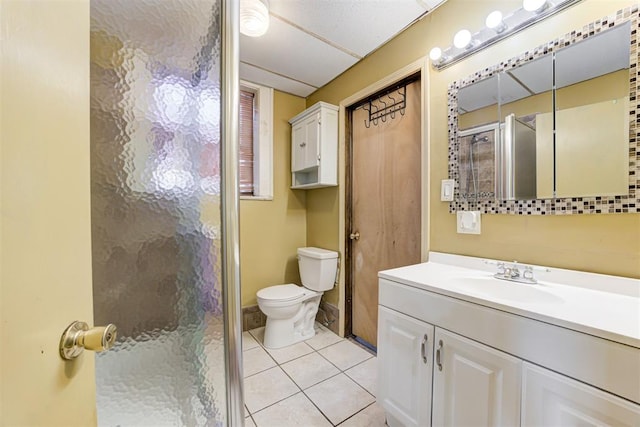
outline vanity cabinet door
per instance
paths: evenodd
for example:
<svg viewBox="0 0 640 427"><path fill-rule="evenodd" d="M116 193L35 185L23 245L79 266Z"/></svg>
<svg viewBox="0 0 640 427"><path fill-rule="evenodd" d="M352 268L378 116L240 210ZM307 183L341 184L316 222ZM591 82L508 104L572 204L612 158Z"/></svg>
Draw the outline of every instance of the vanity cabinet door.
<svg viewBox="0 0 640 427"><path fill-rule="evenodd" d="M452 333L436 328L435 341L435 354L433 398L433 426L515 426L520 425L521 360L502 352Z"/></svg>
<svg viewBox="0 0 640 427"><path fill-rule="evenodd" d="M640 406L564 376L525 362L523 369L523 387L522 426L530 426L640 426Z"/></svg>
<svg viewBox="0 0 640 427"><path fill-rule="evenodd" d="M431 421L431 400L434 326L379 305L378 332L378 402L384 407L388 426L422 427L429 426Z"/></svg>

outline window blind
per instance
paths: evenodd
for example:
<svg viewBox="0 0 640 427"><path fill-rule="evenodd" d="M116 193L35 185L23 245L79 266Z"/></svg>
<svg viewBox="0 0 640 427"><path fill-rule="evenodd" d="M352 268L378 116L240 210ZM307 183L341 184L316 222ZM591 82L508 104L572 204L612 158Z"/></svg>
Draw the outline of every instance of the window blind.
<svg viewBox="0 0 640 427"><path fill-rule="evenodd" d="M240 195L254 195L254 105L255 95L251 92L240 90L239 145L239 189Z"/></svg>

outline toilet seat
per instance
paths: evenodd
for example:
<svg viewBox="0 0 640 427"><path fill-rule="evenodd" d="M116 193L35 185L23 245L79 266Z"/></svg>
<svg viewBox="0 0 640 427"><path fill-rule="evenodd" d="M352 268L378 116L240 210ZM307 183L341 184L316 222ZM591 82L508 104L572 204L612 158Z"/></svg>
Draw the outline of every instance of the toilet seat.
<svg viewBox="0 0 640 427"><path fill-rule="evenodd" d="M264 288L257 292L257 298L266 306L271 306L290 305L308 298L310 296L319 294L304 287L293 284L287 284L283 285L277 285Z"/></svg>
<svg viewBox="0 0 640 427"><path fill-rule="evenodd" d="M278 285L272 286L262 289L257 292L257 297L261 298L265 300L289 301L294 300L305 294L304 293L304 288L293 284L286 284L282 285Z"/></svg>

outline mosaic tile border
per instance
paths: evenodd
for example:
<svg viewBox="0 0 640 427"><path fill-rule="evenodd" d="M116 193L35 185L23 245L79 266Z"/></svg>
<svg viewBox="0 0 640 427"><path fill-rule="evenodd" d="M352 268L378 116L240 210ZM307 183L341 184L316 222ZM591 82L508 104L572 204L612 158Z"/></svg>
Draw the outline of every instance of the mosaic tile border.
<svg viewBox="0 0 640 427"><path fill-rule="evenodd" d="M533 215L549 215L640 212L640 136L640 100L638 96L638 77L640 77L639 61L638 34L640 27L639 5L636 4L584 26L580 29L570 32L559 38L537 47L533 50L479 71L466 78L450 84L448 92L448 117L449 149L448 158L449 178L455 180L456 184L454 197L456 201L450 203L449 208L450 213L467 210L476 210L489 214ZM458 140L457 95L459 89L468 85L490 77L500 72L517 66L598 34L602 31L622 24L631 21L630 81L630 118L629 165L629 191L627 196L582 197L507 201L493 200L467 201L459 200L458 175Z"/></svg>

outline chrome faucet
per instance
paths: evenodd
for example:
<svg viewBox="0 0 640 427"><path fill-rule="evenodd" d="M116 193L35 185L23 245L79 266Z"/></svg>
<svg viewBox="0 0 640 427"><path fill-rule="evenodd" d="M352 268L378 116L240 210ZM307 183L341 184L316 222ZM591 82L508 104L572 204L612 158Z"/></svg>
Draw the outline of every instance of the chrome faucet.
<svg viewBox="0 0 640 427"><path fill-rule="evenodd" d="M497 262L497 271L494 275L495 278L503 280L507 280L521 283L532 284L538 283L534 276L533 267L529 266L524 266L522 273L516 260L511 265L503 262Z"/></svg>

